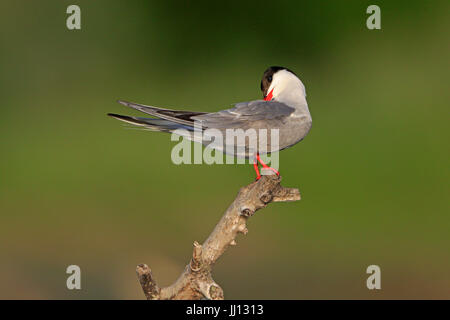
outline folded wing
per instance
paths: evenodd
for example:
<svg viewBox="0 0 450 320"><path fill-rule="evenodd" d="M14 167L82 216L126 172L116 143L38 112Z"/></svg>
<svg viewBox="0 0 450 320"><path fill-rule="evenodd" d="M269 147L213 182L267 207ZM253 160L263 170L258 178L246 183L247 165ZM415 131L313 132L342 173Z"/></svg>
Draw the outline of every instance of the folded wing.
<svg viewBox="0 0 450 320"><path fill-rule="evenodd" d="M136 125L147 127L150 129L162 131L171 131L180 128L190 129L192 130L196 121L200 122L202 129L213 128L219 129L236 128L248 129L249 128L262 128L267 127L267 129L278 125L296 110L280 102L259 100L239 103L233 108L213 113L166 109L118 100L118 102L124 105L135 109L158 118L158 119L125 116L116 114L108 114L116 119Z"/></svg>

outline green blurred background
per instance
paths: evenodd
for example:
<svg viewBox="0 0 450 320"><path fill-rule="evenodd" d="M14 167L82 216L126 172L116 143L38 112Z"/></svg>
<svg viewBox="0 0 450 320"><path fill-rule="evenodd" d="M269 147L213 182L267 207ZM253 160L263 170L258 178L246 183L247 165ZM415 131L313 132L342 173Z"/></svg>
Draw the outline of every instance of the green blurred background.
<svg viewBox="0 0 450 320"><path fill-rule="evenodd" d="M252 182L255 174L249 165L173 165L170 160L171 143L169 135L127 129L119 122L106 116L107 112L138 114L114 102L119 98L152 105L214 111L229 107L231 103L262 98L258 83L263 72L270 64L291 67L305 83L314 127L302 143L279 154L284 186L300 188L303 198L301 202L273 204L250 219L248 236L239 236L237 246L229 249L216 265L213 275L229 299L388 298L450 298L449 135L449 49L450 5L448 1L354 1L200 2L113 1L109 0L33 1L2 0L0 7L0 84L1 106L0 129L0 298L75 299L143 299L134 271L138 263L148 263L160 285L168 285L176 279L190 258L193 240L204 241L241 186ZM78 264L82 271L82 291L66 290L66 266ZM79 4L82 14L82 30L66 30L67 5ZM371 4L380 5L382 30L366 29L366 7ZM381 267L382 290L368 291L366 268L373 263Z"/></svg>

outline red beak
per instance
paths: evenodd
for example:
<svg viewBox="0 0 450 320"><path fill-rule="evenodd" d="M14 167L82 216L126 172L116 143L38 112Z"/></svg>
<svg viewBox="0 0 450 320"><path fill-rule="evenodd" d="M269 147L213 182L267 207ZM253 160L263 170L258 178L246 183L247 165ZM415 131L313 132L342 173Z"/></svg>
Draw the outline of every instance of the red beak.
<svg viewBox="0 0 450 320"><path fill-rule="evenodd" d="M272 89L269 94L268 93L264 99L266 101L271 101L273 98L273 89Z"/></svg>

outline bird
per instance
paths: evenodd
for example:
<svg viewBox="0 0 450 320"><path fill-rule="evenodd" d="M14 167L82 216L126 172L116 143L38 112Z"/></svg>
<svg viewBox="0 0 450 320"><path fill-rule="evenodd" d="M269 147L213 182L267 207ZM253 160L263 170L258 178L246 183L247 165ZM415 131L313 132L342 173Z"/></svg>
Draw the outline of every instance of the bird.
<svg viewBox="0 0 450 320"><path fill-rule="evenodd" d="M119 100L120 104L137 110L152 116L153 118L138 117L109 113L107 115L114 118L149 130L179 134L192 141L201 143L214 149L239 158L251 159L256 175L256 181L261 178L258 162L267 173L281 175L278 171L264 163L259 155L279 151L291 147L304 139L312 127L312 119L307 103L305 86L296 74L291 70L285 67L271 66L264 71L260 86L263 95L263 99L237 103L232 108L215 112L201 112L163 108ZM211 137L193 134L198 126L203 133L213 130L217 131L225 136L234 130L243 130L239 132L247 132L253 129L257 139L260 139L262 134L266 135L266 139L269 149L261 147L261 143L255 145L250 143L251 138L238 140L235 146L229 147L226 142L211 144Z"/></svg>

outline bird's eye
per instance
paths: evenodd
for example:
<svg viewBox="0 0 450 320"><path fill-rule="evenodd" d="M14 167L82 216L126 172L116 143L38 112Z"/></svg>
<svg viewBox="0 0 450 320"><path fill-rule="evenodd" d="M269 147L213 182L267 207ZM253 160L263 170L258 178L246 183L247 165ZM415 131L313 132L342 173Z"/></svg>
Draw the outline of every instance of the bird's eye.
<svg viewBox="0 0 450 320"><path fill-rule="evenodd" d="M268 79L269 82L272 82L272 76L269 76Z"/></svg>

